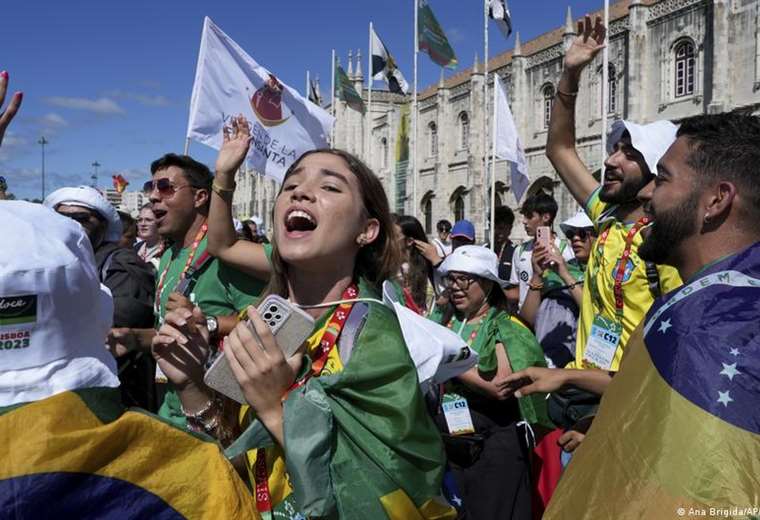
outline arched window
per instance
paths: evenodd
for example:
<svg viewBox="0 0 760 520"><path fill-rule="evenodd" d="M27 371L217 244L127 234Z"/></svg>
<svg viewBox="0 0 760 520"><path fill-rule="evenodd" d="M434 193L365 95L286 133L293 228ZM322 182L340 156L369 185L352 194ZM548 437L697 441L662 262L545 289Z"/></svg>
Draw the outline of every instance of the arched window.
<svg viewBox="0 0 760 520"><path fill-rule="evenodd" d="M455 197L454 202L454 215L455 221L459 221L465 219L465 208L463 195L460 193Z"/></svg>
<svg viewBox="0 0 760 520"><path fill-rule="evenodd" d="M469 145L469 136L470 124L469 117L466 111L459 114L459 149L468 149Z"/></svg>
<svg viewBox="0 0 760 520"><path fill-rule="evenodd" d="M695 86L695 73L696 61L694 44L690 41L684 41L675 46L675 97L681 97L693 94Z"/></svg>
<svg viewBox="0 0 760 520"><path fill-rule="evenodd" d="M552 107L555 94L555 89L553 85L547 84L542 88L543 104L542 106L543 110L543 128L548 129L550 124L551 114Z"/></svg>
<svg viewBox="0 0 760 520"><path fill-rule="evenodd" d="M432 234L432 222L433 218L432 213L432 198L429 194L423 201L423 210L424 218L425 234Z"/></svg>
<svg viewBox="0 0 760 520"><path fill-rule="evenodd" d="M381 168L386 169L388 166L388 145L387 140L384 136L380 141L381 155Z"/></svg>
<svg viewBox="0 0 760 520"><path fill-rule="evenodd" d="M431 122L428 126L429 134L429 157L436 157L438 152L437 127L435 123Z"/></svg>
<svg viewBox="0 0 760 520"><path fill-rule="evenodd" d="M617 84L616 69L614 64L609 64L608 69L608 113L612 114L616 113L617 109Z"/></svg>

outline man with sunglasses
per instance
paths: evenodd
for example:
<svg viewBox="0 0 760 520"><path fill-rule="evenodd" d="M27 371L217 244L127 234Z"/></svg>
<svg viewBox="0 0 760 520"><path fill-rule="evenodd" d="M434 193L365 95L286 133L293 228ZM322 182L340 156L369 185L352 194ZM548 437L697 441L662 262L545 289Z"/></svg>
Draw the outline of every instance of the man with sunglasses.
<svg viewBox="0 0 760 520"><path fill-rule="evenodd" d="M144 190L151 202L159 233L170 244L160 261L157 271L155 307L156 327L160 326L166 312L182 307L191 309L197 305L204 314L212 340L218 341L235 327L238 312L254 302L263 290L264 282L248 276L207 254L206 224L212 189L216 189L212 175L208 167L188 156L169 153L151 163L152 180L145 184ZM167 393L159 414L178 424L185 424L187 418L174 391ZM186 413L202 411L206 403L198 403L198 410L190 410ZM158 381L163 382L163 374L158 374Z"/></svg>
<svg viewBox="0 0 760 520"><path fill-rule="evenodd" d="M152 271L131 248L120 247L119 241L122 237L122 224L118 212L96 189L86 186L62 188L51 193L44 201L44 205L79 223L87 234L94 253L99 279L111 292L114 302L113 324L116 329L142 329L151 327L153 322L152 304L154 293L154 276ZM153 381L154 364L151 356L123 349L112 351L118 361L123 401L130 406L138 406L154 411L157 406Z"/></svg>

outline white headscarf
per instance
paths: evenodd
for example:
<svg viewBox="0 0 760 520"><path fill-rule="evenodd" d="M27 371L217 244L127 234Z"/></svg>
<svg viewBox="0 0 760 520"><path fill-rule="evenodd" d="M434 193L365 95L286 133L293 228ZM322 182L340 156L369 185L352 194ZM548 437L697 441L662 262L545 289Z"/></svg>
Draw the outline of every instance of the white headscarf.
<svg viewBox="0 0 760 520"><path fill-rule="evenodd" d="M68 187L59 189L48 195L43 204L48 207L55 210L61 204L78 206L90 209L97 212L108 224L104 240L107 242L116 242L122 237L122 224L116 209L94 188L86 186L81 186L77 187Z"/></svg>
<svg viewBox="0 0 760 520"><path fill-rule="evenodd" d="M607 153L611 154L615 146L622 137L623 133L627 130L630 136L632 146L643 155L645 161L651 173L657 175L657 163L676 139L677 126L668 120L661 120L643 125L624 120L617 120L613 124L607 140Z"/></svg>

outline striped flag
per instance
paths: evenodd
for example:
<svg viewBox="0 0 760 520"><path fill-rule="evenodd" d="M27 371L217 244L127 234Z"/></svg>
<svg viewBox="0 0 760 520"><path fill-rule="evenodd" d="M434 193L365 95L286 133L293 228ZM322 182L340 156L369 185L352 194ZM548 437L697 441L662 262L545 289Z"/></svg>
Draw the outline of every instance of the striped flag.
<svg viewBox="0 0 760 520"><path fill-rule="evenodd" d="M371 77L376 80L384 80L387 84L390 91L395 93L406 94L409 90L409 86L388 50L373 28L370 34L371 42L372 64Z"/></svg>
<svg viewBox="0 0 760 520"><path fill-rule="evenodd" d="M120 174L112 176L112 180L114 188L118 193L123 193L126 188L130 183Z"/></svg>
<svg viewBox="0 0 760 520"><path fill-rule="evenodd" d="M760 242L699 272L690 283L656 301L642 324L631 336L621 368L605 392L598 415L563 476L546 512L545 519L567 518L570 510L574 519L621 519L697 517L724 518L758 518L760 503L760 349Z"/></svg>
<svg viewBox="0 0 760 520"><path fill-rule="evenodd" d="M455 53L448 41L443 30L437 20L428 4L428 0L417 0L418 18L418 49L423 52L426 52L434 62L443 67L456 68L458 62Z"/></svg>
<svg viewBox="0 0 760 520"><path fill-rule="evenodd" d="M512 28L511 15L505 0L489 0L489 17L494 20L505 38L509 38L512 32Z"/></svg>
<svg viewBox="0 0 760 520"><path fill-rule="evenodd" d="M319 106L323 105L322 104L322 97L320 91L319 82L318 78L314 80L309 80L309 90L308 99L313 103Z"/></svg>

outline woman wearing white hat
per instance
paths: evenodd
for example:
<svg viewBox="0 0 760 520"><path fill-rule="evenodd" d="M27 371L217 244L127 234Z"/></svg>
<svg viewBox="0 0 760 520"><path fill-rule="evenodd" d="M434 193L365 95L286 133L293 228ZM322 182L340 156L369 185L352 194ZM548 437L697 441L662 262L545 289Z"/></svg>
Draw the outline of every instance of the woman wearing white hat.
<svg viewBox="0 0 760 520"><path fill-rule="evenodd" d="M533 328L550 366L563 367L575 358L577 320L582 300L583 285L585 268L596 236L592 222L584 211L580 211L559 225L571 246L575 257L569 261L565 260L556 248L547 249L537 244L532 258L533 270L532 278L529 282L529 290L520 312L521 317L527 321Z"/></svg>
<svg viewBox="0 0 760 520"><path fill-rule="evenodd" d="M480 246L462 246L449 255L441 266L456 314L446 325L461 336L479 355L479 365L448 383L437 422L444 431L447 452L468 518L531 518L531 488L528 431L522 424L552 427L546 415L545 400L540 394L535 399L515 398L514 387L503 385L503 379L512 372L531 366L545 366L543 355L535 338L527 328L511 317L506 310L507 302L502 289L507 282L498 278L498 259L493 251Z"/></svg>

